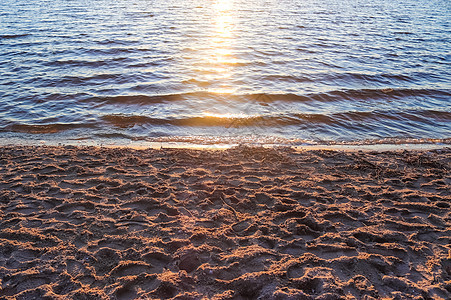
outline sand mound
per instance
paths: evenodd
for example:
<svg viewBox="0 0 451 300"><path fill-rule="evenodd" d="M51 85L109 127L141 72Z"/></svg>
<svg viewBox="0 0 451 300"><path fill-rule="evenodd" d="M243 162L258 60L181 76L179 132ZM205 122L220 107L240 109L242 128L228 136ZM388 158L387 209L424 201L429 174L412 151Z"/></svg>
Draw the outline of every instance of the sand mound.
<svg viewBox="0 0 451 300"><path fill-rule="evenodd" d="M451 250L450 167L451 149L426 152L372 152L296 151L289 149L266 149L241 147L224 151L108 149L103 148L51 147L0 147L0 299L100 299L104 298L123 299L145 298L166 299L378 299L386 297L397 299L451 299Z"/></svg>

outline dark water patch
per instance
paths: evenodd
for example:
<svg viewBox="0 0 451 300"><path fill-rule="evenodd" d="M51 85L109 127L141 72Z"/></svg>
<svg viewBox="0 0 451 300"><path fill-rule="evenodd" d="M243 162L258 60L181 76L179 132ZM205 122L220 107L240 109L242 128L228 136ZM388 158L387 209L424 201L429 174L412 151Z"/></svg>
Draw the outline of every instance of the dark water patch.
<svg viewBox="0 0 451 300"><path fill-rule="evenodd" d="M19 38L26 37L30 36L31 34L26 33L24 34L0 34L0 39L15 39Z"/></svg>
<svg viewBox="0 0 451 300"><path fill-rule="evenodd" d="M396 31L392 33L395 34L406 35L410 35L414 34L414 33L406 31Z"/></svg>

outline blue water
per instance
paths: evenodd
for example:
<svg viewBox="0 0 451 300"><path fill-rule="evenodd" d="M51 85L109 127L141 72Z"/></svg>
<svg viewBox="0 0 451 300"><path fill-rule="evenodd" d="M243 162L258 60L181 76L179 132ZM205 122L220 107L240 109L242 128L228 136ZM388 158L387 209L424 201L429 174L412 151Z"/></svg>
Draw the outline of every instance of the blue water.
<svg viewBox="0 0 451 300"><path fill-rule="evenodd" d="M451 143L451 43L451 1L332 0L280 1L248 0L244 1L156 0L41 1L3 0L0 10L0 138L4 140L77 140L184 141L197 143L260 142L291 143L327 143L434 142Z"/></svg>

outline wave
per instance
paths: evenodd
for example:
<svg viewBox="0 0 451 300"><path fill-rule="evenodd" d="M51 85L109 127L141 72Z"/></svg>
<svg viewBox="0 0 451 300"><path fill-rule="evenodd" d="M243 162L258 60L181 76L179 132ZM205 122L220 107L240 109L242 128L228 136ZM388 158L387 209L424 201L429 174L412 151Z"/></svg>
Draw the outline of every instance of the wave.
<svg viewBox="0 0 451 300"><path fill-rule="evenodd" d="M200 91L181 93L159 94L153 95L140 94L111 96L96 96L82 99L83 102L101 102L105 104L139 104L144 105L149 104L178 101L193 100L207 100L211 99L224 100L235 102L239 102L267 104L275 102L309 102L313 101L326 102L365 100L365 101L385 99L400 99L410 97L451 97L451 91L447 89L397 89L388 88L384 89L369 89L347 90L337 90L321 93L312 93L303 95L291 93L258 93L232 94L204 91ZM60 83L69 82L73 84L86 82L88 80L106 80L111 79L118 80L123 76L119 74L104 74L101 75L80 79L69 77L64 78L59 81ZM145 89L141 85L140 89Z"/></svg>
<svg viewBox="0 0 451 300"><path fill-rule="evenodd" d="M312 113L308 114L297 113L285 114L255 115L214 115L186 116L167 118L163 118L151 117L143 115L128 115L118 114L104 115L101 119L117 127L127 128L136 125L167 125L191 127L208 127L217 126L229 128L238 127L275 127L295 125L320 124L339 127L354 127L357 122L363 123L391 121L401 121L405 123L409 121L427 124L433 124L440 121L445 122L451 121L451 112L431 110L425 110L421 111L404 111L400 112L384 111L355 111L327 114L316 114Z"/></svg>
<svg viewBox="0 0 451 300"><path fill-rule="evenodd" d="M398 99L409 97L451 97L451 91L447 89L399 89L388 88L384 89L361 89L337 90L321 93L312 93L303 95L290 93L263 93L241 94L226 94L204 91L155 95L147 95L141 94L135 95L101 96L83 100L86 101L99 101L110 104L122 103L125 104L146 104L159 103L167 101L182 101L187 100L218 99L231 101L252 103L293 102L305 102L312 101L329 102L355 100L361 100Z"/></svg>

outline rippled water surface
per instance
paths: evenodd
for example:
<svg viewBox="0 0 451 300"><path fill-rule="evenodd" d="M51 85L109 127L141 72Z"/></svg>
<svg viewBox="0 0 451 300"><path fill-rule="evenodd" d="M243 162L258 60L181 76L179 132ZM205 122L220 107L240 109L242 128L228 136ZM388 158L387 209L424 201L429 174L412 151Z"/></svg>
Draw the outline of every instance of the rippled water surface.
<svg viewBox="0 0 451 300"><path fill-rule="evenodd" d="M448 142L451 137L450 41L451 5L449 1L403 0L347 0L266 1L262 0L199 1L144 0L48 1L3 0L0 10L0 137L7 138L77 140L99 140L192 141L198 143L257 141L262 142L328 142L401 141L412 140Z"/></svg>

